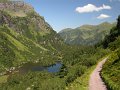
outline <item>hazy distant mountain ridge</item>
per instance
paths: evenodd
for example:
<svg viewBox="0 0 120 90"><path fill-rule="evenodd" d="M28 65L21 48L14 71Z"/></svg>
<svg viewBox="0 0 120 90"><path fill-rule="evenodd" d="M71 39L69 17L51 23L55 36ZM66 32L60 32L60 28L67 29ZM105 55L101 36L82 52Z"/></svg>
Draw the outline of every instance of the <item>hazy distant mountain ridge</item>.
<svg viewBox="0 0 120 90"><path fill-rule="evenodd" d="M102 23L98 25L84 25L80 27L73 29L68 28L63 30L59 32L59 34L67 44L78 45L93 45L99 42L104 39L104 38L108 33L109 35L110 30L114 25L115 27L115 23L112 24L107 22L103 22L105 23Z"/></svg>

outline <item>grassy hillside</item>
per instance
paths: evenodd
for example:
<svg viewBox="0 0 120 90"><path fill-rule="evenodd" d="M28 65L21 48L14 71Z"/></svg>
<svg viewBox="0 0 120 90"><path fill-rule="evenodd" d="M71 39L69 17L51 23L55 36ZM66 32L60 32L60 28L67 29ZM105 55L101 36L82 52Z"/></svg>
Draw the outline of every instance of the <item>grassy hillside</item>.
<svg viewBox="0 0 120 90"><path fill-rule="evenodd" d="M15 2L15 9L13 8L5 8L1 10L0 11L0 72L1 72L10 68L14 66L21 66L21 64L29 62L38 62L42 65L46 65L54 63L59 57L61 48L63 44L62 40L61 39L51 27L44 19L43 17L36 13L32 7L27 4L25 4L25 2L23 7L19 7ZM19 12L23 12L21 13L25 15L24 16L20 15L19 16ZM9 3L9 6L11 6L11 3Z"/></svg>
<svg viewBox="0 0 120 90"><path fill-rule="evenodd" d="M119 75L120 71L120 51L118 48L118 51L114 52L109 58L107 62L106 62L104 66L101 74L102 74L103 79L108 87L109 90L119 90L120 88L120 82L119 77L120 79L120 73Z"/></svg>
<svg viewBox="0 0 120 90"><path fill-rule="evenodd" d="M120 73L119 75L120 71L120 17L119 15L117 25L112 29L111 30L109 35L107 36L106 37L103 43L103 46L106 48L108 48L112 50L113 52L110 56L108 60L107 61L104 66L101 74L103 79L108 87L109 90L120 90L120 82L119 77L120 79Z"/></svg>
<svg viewBox="0 0 120 90"><path fill-rule="evenodd" d="M67 44L78 45L93 45L103 40L105 36L109 34L110 30L115 24L116 23L112 24L108 23L109 22L105 22L98 25L84 25L80 27L73 29L67 28L69 29L65 29L59 32L60 35Z"/></svg>
<svg viewBox="0 0 120 90"><path fill-rule="evenodd" d="M73 83L79 76L80 80L85 80L85 83L82 86L86 88L87 83L86 82L88 80L87 72L89 75L90 71L89 71L98 61L98 60L110 52L110 50L101 48L102 47L86 46L66 45L61 39L61 38L44 19L45 18L36 13L32 7L26 3L20 2L20 6L17 4L13 2L12 3L15 7L11 7L11 4L10 2L8 2L10 5L5 8L0 9L0 76L0 90L65 90L67 86L69 87L71 83ZM109 33L109 29L107 29L112 27L112 25L108 23L102 23L102 24L94 26L90 25L86 25L79 28L76 28L75 32L72 34L73 30L69 29L71 30L66 29L64 32L68 33L69 31L71 36L74 36L72 38L73 42L71 43L75 44L76 40L77 40L77 44L80 44L78 40L83 40L81 44L90 45L97 43L97 39L99 41L105 37L103 36ZM31 71L27 73L21 75L21 74L16 72L9 76L5 76L5 71L7 71L11 69L11 67L18 67L23 65L23 64L31 62L32 63L39 63L39 65L44 66L54 64L54 62L60 60L62 64L62 66L59 71L60 72L54 73L50 73L45 71L37 72L39 71L33 72ZM116 42L107 43L111 50L116 50L119 45L119 36L118 39L114 40ZM87 75L87 78L83 79L81 79L82 77L86 77ZM68 40L67 37L64 39ZM107 36L105 40L104 43L107 39ZM106 67L105 70L107 69Z"/></svg>

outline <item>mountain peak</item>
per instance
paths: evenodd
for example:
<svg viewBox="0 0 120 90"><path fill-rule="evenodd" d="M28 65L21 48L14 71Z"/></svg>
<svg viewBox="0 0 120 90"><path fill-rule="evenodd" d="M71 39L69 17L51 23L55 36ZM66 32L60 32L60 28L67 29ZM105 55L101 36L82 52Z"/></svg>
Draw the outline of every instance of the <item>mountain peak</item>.
<svg viewBox="0 0 120 90"><path fill-rule="evenodd" d="M3 10L7 12L13 16L17 16L22 17L26 16L26 12L27 13L34 11L34 9L31 5L27 4L23 1L11 1L5 0L3 3L1 0L0 5L0 10L2 10L3 12Z"/></svg>
<svg viewBox="0 0 120 90"><path fill-rule="evenodd" d="M78 29L84 29L85 30L89 28L91 28L95 25L91 25L85 24L87 25L83 25L77 28Z"/></svg>
<svg viewBox="0 0 120 90"><path fill-rule="evenodd" d="M63 38L65 42L69 44L72 44L77 45L75 44L80 45L91 45L95 44L104 39L105 35L109 34L110 29L116 24L112 23L114 24L111 24L107 22L104 22L98 25L83 25L77 28L73 29L68 30L70 29L68 27L67 31L65 28L64 32L59 33L62 38Z"/></svg>
<svg viewBox="0 0 120 90"><path fill-rule="evenodd" d="M112 24L108 22L104 22L99 25L108 25Z"/></svg>
<svg viewBox="0 0 120 90"><path fill-rule="evenodd" d="M67 32L73 29L71 28L66 28L62 30L58 33L60 33Z"/></svg>

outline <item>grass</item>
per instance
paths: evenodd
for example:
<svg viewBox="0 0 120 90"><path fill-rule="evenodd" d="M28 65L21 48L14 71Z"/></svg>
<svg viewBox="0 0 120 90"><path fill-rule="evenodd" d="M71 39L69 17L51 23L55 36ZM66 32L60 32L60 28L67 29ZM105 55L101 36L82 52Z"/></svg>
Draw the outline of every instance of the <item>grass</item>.
<svg viewBox="0 0 120 90"><path fill-rule="evenodd" d="M7 82L8 75L3 75L5 76L0 76L0 84L3 83Z"/></svg>
<svg viewBox="0 0 120 90"><path fill-rule="evenodd" d="M88 83L89 85L88 81L89 83L89 78L92 71L95 69L96 65L93 66L89 69L87 70L85 74L84 74L80 77L77 78L74 82L69 85L66 89L71 90L88 90Z"/></svg>
<svg viewBox="0 0 120 90"><path fill-rule="evenodd" d="M120 90L120 79L119 81L120 77L120 55L119 57L120 53L120 50L116 51L112 54L111 55L107 62L104 64L103 69L101 74L104 81L108 87L108 89L113 90Z"/></svg>
<svg viewBox="0 0 120 90"><path fill-rule="evenodd" d="M7 35L8 40L11 41L12 44L18 48L18 50L25 51L29 51L28 48L21 43L17 40L13 38L13 37L6 33L2 32L6 37Z"/></svg>
<svg viewBox="0 0 120 90"><path fill-rule="evenodd" d="M87 69L86 73L85 73L80 77L79 77L72 83L67 87L66 86L66 90L88 90L89 82L90 76L92 72L96 67L96 66L99 62L100 61L107 57L109 55L106 55L106 56L100 59L99 60L97 64L93 66L88 69Z"/></svg>

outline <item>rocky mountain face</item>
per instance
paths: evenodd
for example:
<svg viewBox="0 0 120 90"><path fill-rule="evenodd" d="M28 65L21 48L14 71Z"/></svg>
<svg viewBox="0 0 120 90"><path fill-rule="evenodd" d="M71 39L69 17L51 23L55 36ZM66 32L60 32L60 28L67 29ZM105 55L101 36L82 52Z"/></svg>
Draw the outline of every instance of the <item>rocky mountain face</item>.
<svg viewBox="0 0 120 90"><path fill-rule="evenodd" d="M34 10L34 9L31 5L27 4L22 1L3 1L5 2L0 2L0 10L4 10L10 12L11 12L11 13L13 16L15 12L17 15L18 12L23 13L28 13L32 10Z"/></svg>
<svg viewBox="0 0 120 90"><path fill-rule="evenodd" d="M80 27L73 29L68 28L63 30L59 32L59 35L63 38L64 42L68 43L66 44L79 45L93 45L103 40L106 35L109 34L110 30L114 25L115 27L115 23L112 24L107 22L103 22L105 23L102 23L98 25L84 25Z"/></svg>
<svg viewBox="0 0 120 90"><path fill-rule="evenodd" d="M2 71L5 69L15 66L19 66L24 63L31 62L38 62L42 64L43 65L51 64L52 63L59 58L60 58L60 51L63 44L63 42L60 37L51 27L44 19L44 18L35 12L33 8L29 5L23 2L19 2L15 1L17 2L12 2L0 3L0 7L3 7L1 8L0 9L0 71ZM47 62L50 61L49 63Z"/></svg>

